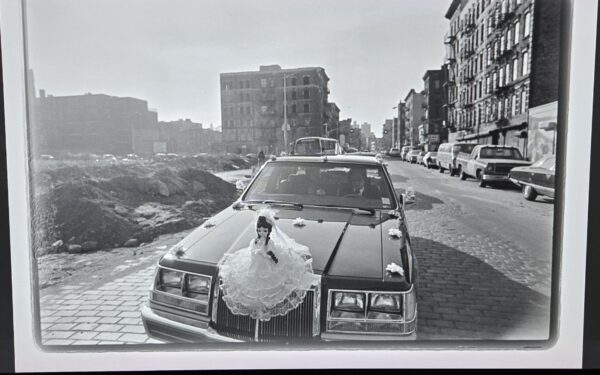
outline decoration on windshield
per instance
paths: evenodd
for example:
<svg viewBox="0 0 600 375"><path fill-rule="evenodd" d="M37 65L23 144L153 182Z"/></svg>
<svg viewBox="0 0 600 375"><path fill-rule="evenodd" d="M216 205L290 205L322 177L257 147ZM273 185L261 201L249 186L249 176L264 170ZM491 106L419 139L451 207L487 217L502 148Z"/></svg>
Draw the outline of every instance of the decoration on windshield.
<svg viewBox="0 0 600 375"><path fill-rule="evenodd" d="M401 276L404 276L404 272L403 268L396 264L397 263L392 262L386 266L386 271L391 273L393 274L397 274Z"/></svg>
<svg viewBox="0 0 600 375"><path fill-rule="evenodd" d="M306 224L305 220L303 218L299 217L293 221L293 225L297 227L304 227Z"/></svg>
<svg viewBox="0 0 600 375"><path fill-rule="evenodd" d="M394 228L390 228L388 232L388 235L393 238L396 239L398 239L402 237L402 233L400 229Z"/></svg>
<svg viewBox="0 0 600 375"><path fill-rule="evenodd" d="M216 224L209 220L210 221L206 221L203 226L205 228L211 228L216 226Z"/></svg>

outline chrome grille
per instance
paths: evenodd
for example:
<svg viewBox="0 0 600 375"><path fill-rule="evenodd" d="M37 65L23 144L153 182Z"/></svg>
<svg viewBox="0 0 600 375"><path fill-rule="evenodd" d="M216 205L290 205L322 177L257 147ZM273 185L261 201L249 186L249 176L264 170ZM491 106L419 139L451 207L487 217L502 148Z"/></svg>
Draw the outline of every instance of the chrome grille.
<svg viewBox="0 0 600 375"><path fill-rule="evenodd" d="M514 165L495 165L494 171L499 174L507 174L509 173L511 169L515 167Z"/></svg>
<svg viewBox="0 0 600 375"><path fill-rule="evenodd" d="M314 300L315 295L313 290L308 290L302 304L284 316L280 316L274 317L268 321L259 323L258 341L273 341L285 339L300 340L307 340L313 338L313 322ZM231 312L222 298L221 293L218 293L217 314L215 328L220 334L233 338L244 340L254 340L255 336L256 320L248 316L236 315Z"/></svg>

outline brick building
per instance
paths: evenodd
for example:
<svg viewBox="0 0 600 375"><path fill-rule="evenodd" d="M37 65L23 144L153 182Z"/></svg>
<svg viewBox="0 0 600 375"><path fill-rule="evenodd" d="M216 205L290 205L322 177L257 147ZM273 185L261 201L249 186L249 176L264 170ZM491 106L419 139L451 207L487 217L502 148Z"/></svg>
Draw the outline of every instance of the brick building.
<svg viewBox="0 0 600 375"><path fill-rule="evenodd" d="M427 70L423 77L424 85L422 105L423 110L422 123L419 127L419 145L426 151L436 151L442 138L443 128L442 130L443 114L443 101L444 97L442 83L443 78L441 69L439 70Z"/></svg>
<svg viewBox="0 0 600 375"><path fill-rule="evenodd" d="M397 111L398 126L397 133L395 136L396 142L396 147L401 147L408 144L410 137L406 122L406 106L404 102L400 101L396 107Z"/></svg>
<svg viewBox="0 0 600 375"><path fill-rule="evenodd" d="M217 153L222 151L222 147L221 132L208 128L203 128L203 124L193 122L189 119L166 122L159 122L160 141L165 142L166 152L187 155L192 155L200 153Z"/></svg>
<svg viewBox="0 0 600 375"><path fill-rule="evenodd" d="M277 153L284 149L283 123L285 114L289 125L288 144L301 137L324 135L326 128L336 128L340 110L328 103L328 77L323 68L313 67L290 69L282 69L278 64L270 66L260 66L259 71L228 73L220 74L223 142L226 151L239 153L264 151L271 153ZM284 100L287 106L284 112ZM284 78L285 80L285 97L284 94Z"/></svg>
<svg viewBox="0 0 600 375"><path fill-rule="evenodd" d="M33 146L37 153L59 155L67 153L85 153L125 155L129 153L135 153L141 155L150 155L154 153L154 145L159 139L157 112L149 109L145 100L128 97L119 97L102 94L91 94L64 96L58 96L46 95L45 90L40 90L40 96L33 99L33 112L31 138Z"/></svg>
<svg viewBox="0 0 600 375"><path fill-rule="evenodd" d="M384 125L383 123L382 140L382 146L384 151L389 151L394 145L395 144L394 139L394 123L393 119L386 119Z"/></svg>
<svg viewBox="0 0 600 375"><path fill-rule="evenodd" d="M450 20L450 29L444 40L447 46L448 80L448 115L446 123L450 131L449 139L484 143L513 145L519 147L526 156L532 147L536 150L529 158L536 159L543 155L544 144L550 142L547 130L552 122L556 125L558 88L558 69L560 40L561 0L453 0L445 16ZM539 113L533 120L532 113Z"/></svg>
<svg viewBox="0 0 600 375"><path fill-rule="evenodd" d="M419 128L424 118L423 97L423 93L418 93L412 88L404 99L405 107L405 124L408 134L408 145L413 146L419 146Z"/></svg>

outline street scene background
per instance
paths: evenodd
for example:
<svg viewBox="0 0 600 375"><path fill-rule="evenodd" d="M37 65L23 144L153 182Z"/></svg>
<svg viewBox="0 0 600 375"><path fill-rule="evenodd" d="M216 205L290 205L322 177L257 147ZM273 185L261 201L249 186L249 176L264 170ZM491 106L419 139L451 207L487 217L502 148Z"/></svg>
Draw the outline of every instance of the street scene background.
<svg viewBox="0 0 600 375"><path fill-rule="evenodd" d="M230 1L162 1L27 0L27 69L32 255L40 299L39 308L42 343L49 345L94 345L160 343L145 334L139 311L146 302L157 260L188 233L234 202L264 160L289 154L295 141L304 137L328 137L346 153L384 155L396 192L415 191L416 202L406 207L407 223L419 267L418 340L547 339L549 334L554 200L541 195L536 198L502 176L506 184L480 187L479 172L461 179L441 170L420 166L422 159L450 144L485 145L512 150L523 166L554 157L562 129L557 118L562 0L493 0L363 1ZM544 179L553 193L555 168ZM405 163L407 154L417 163Z"/></svg>

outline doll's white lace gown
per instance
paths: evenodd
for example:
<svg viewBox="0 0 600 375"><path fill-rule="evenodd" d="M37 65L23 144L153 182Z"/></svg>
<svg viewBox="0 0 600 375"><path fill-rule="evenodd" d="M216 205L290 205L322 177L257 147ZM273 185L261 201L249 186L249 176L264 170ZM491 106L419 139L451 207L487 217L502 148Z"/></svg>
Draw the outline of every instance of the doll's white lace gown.
<svg viewBox="0 0 600 375"><path fill-rule="evenodd" d="M219 264L220 286L223 299L232 313L239 315L247 315L265 322L275 316L282 315L297 307L303 300L310 287L318 282L318 276L313 273L311 257L307 247L299 244L284 234L274 226L267 245L263 239L257 242L254 238L247 247L224 255ZM278 259L276 264L267 253L271 250Z"/></svg>

